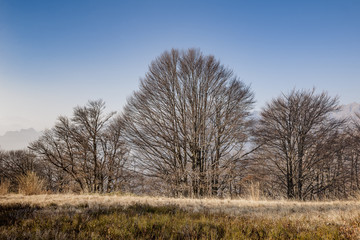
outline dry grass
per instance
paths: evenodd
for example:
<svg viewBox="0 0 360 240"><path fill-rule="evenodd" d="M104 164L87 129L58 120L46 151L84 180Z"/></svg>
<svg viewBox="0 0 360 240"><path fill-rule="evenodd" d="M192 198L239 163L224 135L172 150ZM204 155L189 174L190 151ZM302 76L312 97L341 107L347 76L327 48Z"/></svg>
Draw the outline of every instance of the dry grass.
<svg viewBox="0 0 360 240"><path fill-rule="evenodd" d="M307 202L280 200L275 201L261 200L260 201L241 199L236 200L224 199L196 199L156 197L123 196L111 195L100 195L96 194L86 195L67 194L37 195L7 194L0 197L0 205L23 204L27 204L44 207L54 205L62 206L67 205L73 206L86 205L91 207L102 206L131 206L135 204L146 204L152 206L159 206L174 205L184 210L192 212L197 212L220 213L232 216L240 216L265 219L288 219L294 221L304 221L309 223L320 222L330 224L342 224L360 217L360 201L355 200L351 201L341 201Z"/></svg>
<svg viewBox="0 0 360 240"><path fill-rule="evenodd" d="M26 174L22 175L18 178L18 189L19 193L26 195L31 195L40 194L44 192L44 181L39 178L34 172L27 172Z"/></svg>
<svg viewBox="0 0 360 240"><path fill-rule="evenodd" d="M38 195L8 194L0 196L0 239L312 239L360 239L360 201L347 201L302 202L281 200L275 201L236 199L196 199L156 197L149 197L89 194L85 195L68 194Z"/></svg>
<svg viewBox="0 0 360 240"><path fill-rule="evenodd" d="M2 182L1 180L0 187L0 195L4 195L8 193L9 191L10 185L10 181L8 180L3 180Z"/></svg>

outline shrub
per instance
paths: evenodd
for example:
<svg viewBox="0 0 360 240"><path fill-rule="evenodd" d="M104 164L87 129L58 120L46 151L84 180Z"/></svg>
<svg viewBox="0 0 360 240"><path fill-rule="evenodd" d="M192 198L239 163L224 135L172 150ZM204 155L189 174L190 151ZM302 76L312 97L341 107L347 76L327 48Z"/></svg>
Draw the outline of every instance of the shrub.
<svg viewBox="0 0 360 240"><path fill-rule="evenodd" d="M32 172L27 172L26 174L22 175L18 178L18 192L25 195L33 195L40 194L44 192L44 181L37 176L36 173Z"/></svg>
<svg viewBox="0 0 360 240"><path fill-rule="evenodd" d="M8 180L1 180L0 185L0 195L4 195L8 193L9 191L10 185L10 181Z"/></svg>

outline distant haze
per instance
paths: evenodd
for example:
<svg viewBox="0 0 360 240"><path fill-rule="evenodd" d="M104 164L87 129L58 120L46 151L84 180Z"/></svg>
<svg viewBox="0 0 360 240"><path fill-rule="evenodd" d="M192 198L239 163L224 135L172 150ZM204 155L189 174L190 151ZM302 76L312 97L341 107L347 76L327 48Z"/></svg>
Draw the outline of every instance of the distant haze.
<svg viewBox="0 0 360 240"><path fill-rule="evenodd" d="M28 128L30 129L22 129L18 131L10 131L6 132L3 136L0 136L0 149L5 150L15 150L22 149L26 148L29 144L30 142L34 141L40 137L41 133L32 128Z"/></svg>
<svg viewBox="0 0 360 240"><path fill-rule="evenodd" d="M34 141L40 137L42 133L40 131L36 131L33 127L28 129L22 129L18 131L8 131L2 136L0 136L0 149L5 150L13 150L24 149L33 141ZM333 115L337 118L343 118L354 117L356 113L360 113L360 104L355 102L354 103L343 105L340 111ZM257 111L254 114L257 116L261 113Z"/></svg>
<svg viewBox="0 0 360 240"><path fill-rule="evenodd" d="M359 113L360 115L360 104L355 102L350 104L344 105L343 105L340 111L334 114L334 116L338 118L355 117L356 113Z"/></svg>

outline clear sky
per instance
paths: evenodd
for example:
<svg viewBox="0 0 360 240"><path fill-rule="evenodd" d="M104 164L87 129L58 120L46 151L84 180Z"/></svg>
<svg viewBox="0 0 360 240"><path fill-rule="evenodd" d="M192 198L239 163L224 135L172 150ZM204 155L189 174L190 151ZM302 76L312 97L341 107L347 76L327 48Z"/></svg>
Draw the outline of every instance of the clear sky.
<svg viewBox="0 0 360 240"><path fill-rule="evenodd" d="M288 92L293 88L309 88L316 87L318 91L326 90L332 96L339 95L341 103L360 102L360 0L320 1L239 1L186 1L182 0L174 1L147 0L141 1L62 0L56 1L42 0L0 0L0 135L9 130L33 127L37 130L52 127L59 115L71 115L73 107L84 104L90 99L102 99L106 101L108 109L120 111L133 91L138 89L139 79L144 76L151 61L163 52L172 48L186 49L193 47L198 48L205 54L212 54L226 66L232 69L246 84L250 84L257 100L256 109L260 109L265 103L283 92Z"/></svg>

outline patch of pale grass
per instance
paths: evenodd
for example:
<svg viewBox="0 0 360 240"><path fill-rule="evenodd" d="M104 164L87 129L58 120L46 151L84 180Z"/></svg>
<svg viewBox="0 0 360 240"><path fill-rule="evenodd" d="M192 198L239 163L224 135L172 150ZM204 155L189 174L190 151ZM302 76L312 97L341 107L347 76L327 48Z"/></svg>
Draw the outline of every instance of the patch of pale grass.
<svg viewBox="0 0 360 240"><path fill-rule="evenodd" d="M178 198L156 197L134 196L101 195L97 194L83 195L70 194L36 195L7 194L0 197L0 205L5 205L17 203L27 204L40 206L59 205L72 205L74 206L86 204L90 207L102 206L129 206L135 204L147 204L154 206L175 205L187 211L197 212L220 213L233 216L241 216L271 219L275 220L284 218L296 221L306 222L310 224L313 222L325 222L331 224L342 224L346 221L354 219L360 215L360 201L353 200L351 201L327 201L307 202L280 200L258 200L260 201L241 199L200 199Z"/></svg>
<svg viewBox="0 0 360 240"><path fill-rule="evenodd" d="M10 181L8 180L2 180L0 184L0 195L4 195L8 193L9 191L10 185Z"/></svg>
<svg viewBox="0 0 360 240"><path fill-rule="evenodd" d="M39 178L36 174L36 173L30 171L25 174L18 177L18 190L20 194L31 195L40 194L44 192L43 190L44 188L44 181Z"/></svg>

